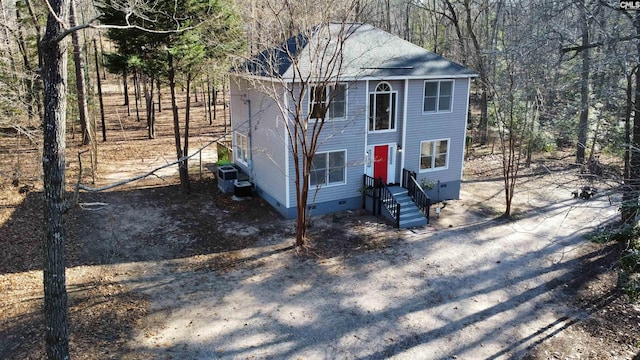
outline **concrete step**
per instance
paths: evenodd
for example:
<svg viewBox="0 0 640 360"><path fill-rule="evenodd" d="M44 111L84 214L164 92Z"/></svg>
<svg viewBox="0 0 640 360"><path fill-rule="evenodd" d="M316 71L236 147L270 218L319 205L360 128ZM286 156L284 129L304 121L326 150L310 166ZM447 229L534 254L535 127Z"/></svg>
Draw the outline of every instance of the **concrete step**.
<svg viewBox="0 0 640 360"><path fill-rule="evenodd" d="M406 189L395 186L389 189L395 201L401 205L400 212L400 228L407 228L428 225L428 220L423 215L413 201L408 195L408 191Z"/></svg>

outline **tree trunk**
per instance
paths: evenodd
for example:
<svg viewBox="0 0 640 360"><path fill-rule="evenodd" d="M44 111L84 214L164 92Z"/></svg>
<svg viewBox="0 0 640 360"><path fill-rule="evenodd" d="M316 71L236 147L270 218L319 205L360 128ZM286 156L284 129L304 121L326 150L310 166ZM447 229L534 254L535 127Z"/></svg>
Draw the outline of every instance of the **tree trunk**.
<svg viewBox="0 0 640 360"><path fill-rule="evenodd" d="M189 152L188 151L189 139L190 117L190 108L191 102L190 95L190 91L192 80L192 74L188 72L187 77L187 83L185 111L184 141L183 156L188 156ZM186 171L186 178L187 184L189 184L188 171L188 160L184 160L184 164L180 167L182 171L183 167ZM181 172L181 178L183 175ZM189 188L189 186L186 187Z"/></svg>
<svg viewBox="0 0 640 360"><path fill-rule="evenodd" d="M297 150L294 147L293 155L295 160L296 187L297 214L295 240L295 247L302 246L305 244L307 225L307 206L309 183L308 171L305 171L308 161L302 159L302 168L300 165L300 157ZM299 174L301 170L303 174Z"/></svg>
<svg viewBox="0 0 640 360"><path fill-rule="evenodd" d="M580 115L578 129L578 136L576 156L576 163L580 165L584 164L586 148L589 110L589 82L590 60L590 49L585 46L589 44L589 23L588 16L585 9L586 4L583 3L580 9L583 18L582 27L582 46L585 47L582 52L581 92L580 109Z"/></svg>
<svg viewBox="0 0 640 360"><path fill-rule="evenodd" d="M486 64L480 43L474 29L472 16L472 12L469 0L464 0L464 5L466 13L466 27L473 44L474 55L480 80L481 93L480 102L481 117L479 122L480 142L483 145L487 143L488 139L488 95L489 79Z"/></svg>
<svg viewBox="0 0 640 360"><path fill-rule="evenodd" d="M128 117L130 114L130 109L129 107L130 103L129 99L128 80L128 71L125 66L122 72L123 84L124 99L124 103L127 107L127 111Z"/></svg>
<svg viewBox="0 0 640 360"><path fill-rule="evenodd" d="M41 120L44 115L44 106L40 95L44 90L43 83L40 76L35 76L35 79L31 83L32 88L31 90L32 100L35 100L37 112ZM32 19L34 26L36 30L36 43L41 43L43 31L40 25L40 21L32 3L31 0L25 0L29 14ZM41 69L44 67L42 54L38 51L38 68ZM66 0L64 4L67 4Z"/></svg>
<svg viewBox="0 0 640 360"><path fill-rule="evenodd" d="M25 102L26 102L29 119L33 119L36 115L36 112L34 108L34 90L32 81L33 75L33 68L29 60L29 50L25 41L22 27L18 27L16 31L17 35L17 41L22 59L24 70L28 75L23 77L23 85L25 93ZM19 8L16 8L16 19L18 23L22 23L22 17Z"/></svg>
<svg viewBox="0 0 640 360"><path fill-rule="evenodd" d="M157 92L158 111L158 112L162 112L161 91L161 84L159 76L156 80Z"/></svg>
<svg viewBox="0 0 640 360"><path fill-rule="evenodd" d="M224 130L224 134L228 133L227 132L227 122L226 99L226 86L225 77L223 76L222 80L223 106L223 112Z"/></svg>
<svg viewBox="0 0 640 360"><path fill-rule="evenodd" d="M65 264L65 247L66 235L63 217L68 205L65 199L65 150L67 54L65 39L55 41L64 29L51 13L48 17L46 31L39 48L43 61L42 76L44 83L44 103L46 107L43 116L43 132L44 138L42 162L43 166L44 198L44 269L43 274L46 352L49 359L69 359L69 342ZM50 6L59 18L66 19L69 8L69 2L64 0L50 0Z"/></svg>
<svg viewBox="0 0 640 360"><path fill-rule="evenodd" d="M106 125L105 120L104 105L103 101L101 81L99 65L98 54L96 40L93 40L94 45L95 61L96 67L97 83L97 87L99 103L101 120L102 130L102 134L103 142L107 142L106 133Z"/></svg>
<svg viewBox="0 0 640 360"><path fill-rule="evenodd" d="M154 89L154 79L152 78L149 80L145 75L142 80L143 80L143 91L145 95L148 136L149 139L155 139L155 108L153 103Z"/></svg>
<svg viewBox="0 0 640 360"><path fill-rule="evenodd" d="M78 34L75 30L71 35L72 39L76 81L78 111L81 128L81 142L83 145L87 145L94 140L91 133L87 102L84 69L84 62ZM70 0L70 7L69 20L72 27L77 25L76 18L76 7L75 0Z"/></svg>
<svg viewBox="0 0 640 360"><path fill-rule="evenodd" d="M169 64L168 77L171 96L171 101L173 118L174 132L174 136L177 156L177 160L180 160L183 156L181 144L181 137L180 132L178 110L176 102L175 86L175 69L173 65L173 60L172 55L169 55ZM180 161L178 165L181 184L184 193L190 193L190 186L188 172L186 161Z"/></svg>
<svg viewBox="0 0 640 360"><path fill-rule="evenodd" d="M134 79L134 96L136 115L136 119L139 123L140 120L139 109L139 95L140 91L139 80L139 74L138 76L139 71L137 68L134 72L133 81Z"/></svg>
<svg viewBox="0 0 640 360"><path fill-rule="evenodd" d="M630 159L632 150L631 141L631 114L633 107L633 75L638 71L637 67L632 73L627 76L625 117L624 121L625 125L625 141L624 164L623 179L624 183L621 210L621 217L624 224L632 225L635 219L636 211L635 207L631 206L634 201L634 194L631 182L631 176Z"/></svg>
<svg viewBox="0 0 640 360"><path fill-rule="evenodd" d="M213 125L213 123L211 111L212 108L211 103L212 98L211 95L211 83L209 78L209 74L207 74L207 96L206 105L208 105L204 108L207 110L209 125Z"/></svg>
<svg viewBox="0 0 640 360"><path fill-rule="evenodd" d="M638 91L640 88L640 69L636 69L635 90L634 113L633 121L633 125L631 133L631 148L629 166L630 173L629 176L630 180L631 202L631 206L634 217L632 220L634 226L639 207L638 204L638 198L640 194L640 111L640 92ZM635 23L637 32L640 34L640 14L635 15ZM640 42L637 46L638 55L640 58Z"/></svg>
<svg viewBox="0 0 640 360"><path fill-rule="evenodd" d="M640 111L640 68L636 67L635 72L635 92L633 107L634 114L633 117L633 126L627 125L630 138L628 157L629 161L628 168L628 180L625 187L625 192L623 208L626 208L623 214L627 223L635 226L639 208L638 199L640 192L640 149ZM640 12L635 13L633 22L636 30L636 35L640 35ZM640 42L636 46L637 55L640 60Z"/></svg>

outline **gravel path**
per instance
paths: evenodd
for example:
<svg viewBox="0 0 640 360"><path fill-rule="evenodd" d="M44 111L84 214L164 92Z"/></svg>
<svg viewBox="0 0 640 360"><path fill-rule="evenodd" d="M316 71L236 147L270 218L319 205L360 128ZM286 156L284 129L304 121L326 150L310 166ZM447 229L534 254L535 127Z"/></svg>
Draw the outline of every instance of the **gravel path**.
<svg viewBox="0 0 640 360"><path fill-rule="evenodd" d="M147 295L152 302L150 312L130 344L129 358L137 358L142 354L156 358L195 359L387 359L490 359L523 357L528 347L553 336L585 315L566 307L564 289L578 274L580 265L600 257L598 247L584 240L584 234L616 216L616 209L604 195L588 201L573 199L561 179L549 176L522 183L517 206L530 208L510 222L485 216L490 211L478 196L495 196L493 203L500 207L499 183L479 181L463 185L463 201L448 202L440 217L426 228L399 231L378 223L368 223L368 231L394 238L389 246L352 252L347 256L317 257L290 249L291 239L267 235L249 248L234 252L236 266L213 271L209 266L216 258L204 256L117 265L121 282Z"/></svg>

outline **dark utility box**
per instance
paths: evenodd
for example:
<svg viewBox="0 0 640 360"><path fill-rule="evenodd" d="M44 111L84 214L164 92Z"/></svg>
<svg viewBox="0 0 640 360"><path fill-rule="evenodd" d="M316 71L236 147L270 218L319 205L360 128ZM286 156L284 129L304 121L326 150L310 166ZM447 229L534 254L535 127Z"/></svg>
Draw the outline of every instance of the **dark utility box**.
<svg viewBox="0 0 640 360"><path fill-rule="evenodd" d="M234 184L234 196L239 197L250 197L252 193L252 185L250 182L246 181L239 181Z"/></svg>

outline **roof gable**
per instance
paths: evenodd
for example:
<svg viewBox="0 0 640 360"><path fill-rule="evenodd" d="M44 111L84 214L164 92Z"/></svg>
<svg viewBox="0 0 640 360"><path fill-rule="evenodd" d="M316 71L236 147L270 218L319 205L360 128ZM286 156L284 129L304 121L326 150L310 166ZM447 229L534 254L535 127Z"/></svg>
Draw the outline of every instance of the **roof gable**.
<svg viewBox="0 0 640 360"><path fill-rule="evenodd" d="M279 46L263 51L242 65L236 72L245 72L256 76L279 78L292 81L302 78L363 78L372 77L376 78L451 77L470 77L477 76L476 72L375 27L367 24L355 24L331 23L323 26L316 26L307 33L290 38Z"/></svg>

